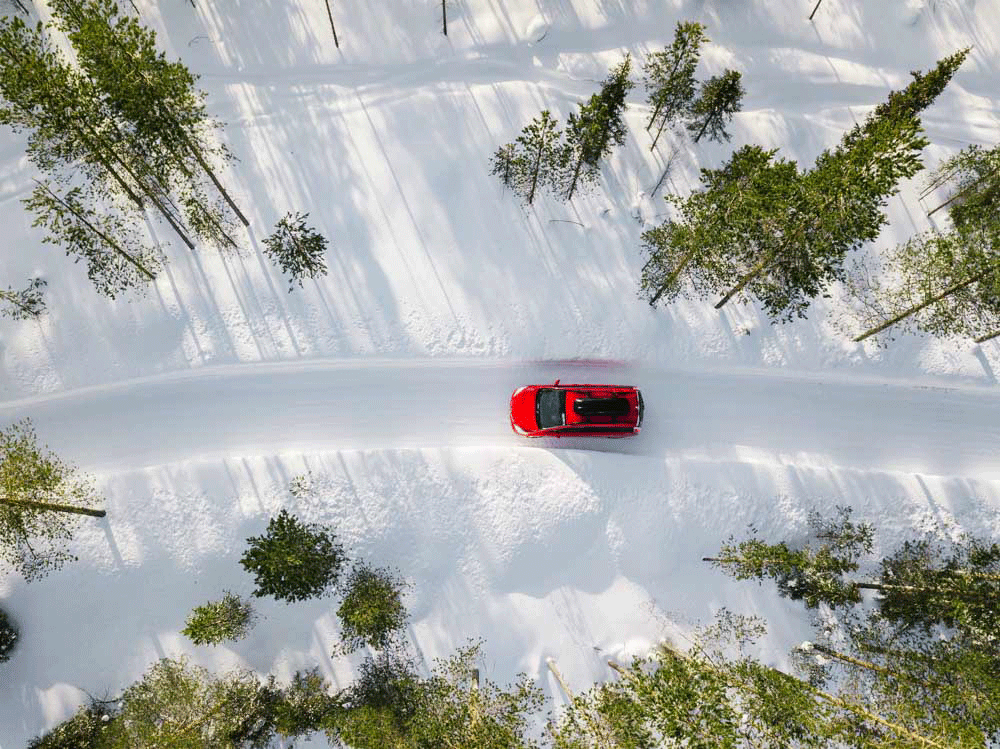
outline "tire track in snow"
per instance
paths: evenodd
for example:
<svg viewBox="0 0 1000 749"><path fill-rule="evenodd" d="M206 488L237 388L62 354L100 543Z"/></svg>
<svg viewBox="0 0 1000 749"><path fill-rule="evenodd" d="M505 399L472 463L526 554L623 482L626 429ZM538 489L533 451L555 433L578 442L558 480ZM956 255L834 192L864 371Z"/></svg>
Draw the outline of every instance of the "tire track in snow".
<svg viewBox="0 0 1000 749"><path fill-rule="evenodd" d="M118 470L190 459L347 449L496 446L589 449L655 457L769 461L1000 479L1000 392L986 388L942 388L833 376L787 375L766 371L671 370L621 362L542 361L532 362L455 359L378 360L366 359L261 364L201 369L29 398L0 405L0 424L31 416L41 439L64 457L90 470ZM525 440L510 433L507 408L510 392L519 385L551 381L558 377L565 381L635 384L643 390L647 406L642 435L624 440Z"/></svg>

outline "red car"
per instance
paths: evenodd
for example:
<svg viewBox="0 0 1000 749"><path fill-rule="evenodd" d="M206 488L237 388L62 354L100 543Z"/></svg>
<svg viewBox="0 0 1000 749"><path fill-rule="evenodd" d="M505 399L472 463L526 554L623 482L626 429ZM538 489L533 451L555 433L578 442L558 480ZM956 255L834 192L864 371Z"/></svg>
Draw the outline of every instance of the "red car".
<svg viewBox="0 0 1000 749"><path fill-rule="evenodd" d="M519 388L512 394L510 404L510 418L512 429L518 434L529 437L595 437L620 438L640 433L644 405L640 391L634 386L579 384L561 385L558 379L553 385L532 385Z"/></svg>

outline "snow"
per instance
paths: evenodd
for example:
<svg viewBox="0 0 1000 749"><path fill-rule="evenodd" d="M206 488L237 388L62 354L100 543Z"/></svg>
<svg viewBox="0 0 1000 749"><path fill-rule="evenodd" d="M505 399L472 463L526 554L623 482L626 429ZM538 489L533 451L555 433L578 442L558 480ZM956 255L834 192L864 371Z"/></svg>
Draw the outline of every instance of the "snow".
<svg viewBox="0 0 1000 749"><path fill-rule="evenodd" d="M472 638L486 639L486 675L502 681L523 670L559 699L544 660L551 656L574 689L609 676L606 658L622 659L707 619L721 606L770 620L760 655L777 664L810 633L807 615L768 586L734 582L698 560L753 522L764 538L802 537L809 510L850 503L857 519L875 523L881 549L938 521L983 535L1000 535L1000 341L975 345L904 337L885 350L853 344L836 325L836 299L814 306L807 320L774 327L754 308L686 301L654 311L636 297L642 229L663 219L662 192L691 190L701 167L718 165L734 147L755 141L805 165L916 70L969 43L974 52L926 116L928 166L966 144L996 141L1000 1L825 0L810 24L811 0L749 0L744 3L620 0L465 0L449 3L449 38L440 34L439 4L406 1L333 3L342 49L334 49L323 2L245 3L136 3L167 49L198 73L238 161L225 177L253 223L241 257L171 248L169 270L146 297L106 301L92 291L81 267L45 245L20 204L36 175L23 157L24 136L0 134L0 279L8 286L38 274L48 279L49 314L39 322L0 321L0 425L30 415L43 442L97 477L109 517L83 523L73 547L81 560L30 586L12 574L0 579L1 604L19 620L24 636L11 661L0 666L0 749L13 749L70 714L86 695L114 694L161 656L185 654L212 669L243 665L284 678L317 664L335 684L347 684L360 657L330 658L337 631L332 599L289 605L260 600L261 621L246 641L214 648L193 646L178 633L189 610L227 590L248 594L252 583L236 562L245 544L280 507L336 528L354 556L399 569L409 580L410 640L428 662ZM729 143L682 147L660 194L651 196L670 149L649 153L641 85L631 95L629 140L604 169L599 189L568 205L545 199L527 212L488 174L487 158L545 106L562 120L628 51L636 62L667 43L679 19L701 20L711 36L698 77L738 68L749 91ZM529 443L510 433L505 406L514 387L556 379L638 384L647 405L643 434L620 442ZM328 277L294 292L258 251L269 226L287 211L303 210L330 240ZM887 206L891 221L875 249L933 225L923 214L937 203L914 180ZM315 492L296 499L286 490L292 476L309 473Z"/></svg>

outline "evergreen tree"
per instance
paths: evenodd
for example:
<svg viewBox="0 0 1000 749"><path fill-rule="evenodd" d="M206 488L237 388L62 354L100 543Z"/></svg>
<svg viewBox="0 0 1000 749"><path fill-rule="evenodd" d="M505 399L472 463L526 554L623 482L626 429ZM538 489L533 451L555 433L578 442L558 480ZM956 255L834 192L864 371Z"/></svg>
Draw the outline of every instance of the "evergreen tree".
<svg viewBox="0 0 1000 749"><path fill-rule="evenodd" d="M32 225L44 227L47 231L44 241L64 247L66 253L86 262L88 276L98 292L112 299L121 293L154 281L162 263L162 255L155 249L146 246L130 221L112 212L100 213L88 204L81 188L75 187L60 195L54 191L51 184L39 182L32 194L24 203L37 216Z"/></svg>
<svg viewBox="0 0 1000 749"><path fill-rule="evenodd" d="M231 238L227 239L228 219L206 201L202 187L193 179L195 172L203 172L235 215L245 226L250 224L217 177L212 161L228 162L234 157L225 147L211 142L209 134L222 128L220 124L208 117L204 104L205 94L195 88L196 77L180 62L169 62L163 53L157 51L155 33L128 15L120 15L116 0L53 0L51 5L59 26L69 37L81 67L99 90L110 108L135 128L135 133L147 153L155 159L156 174L174 173L179 184L188 183L180 191L196 204L188 206L192 224L203 222L202 236L221 244L232 244Z"/></svg>
<svg viewBox="0 0 1000 749"><path fill-rule="evenodd" d="M870 261L861 260L855 263L847 280L847 287L853 308L854 326L863 330L853 338L858 342L893 329L880 338L884 344L896 330L909 330L940 337L966 337L981 342L994 336L1000 329L1000 229L968 227L963 230L933 231L919 235L885 252L874 267Z"/></svg>
<svg viewBox="0 0 1000 749"><path fill-rule="evenodd" d="M567 200L571 199L581 181L588 182L596 180L600 161L609 154L614 146L623 144L627 130L623 117L627 95L633 84L629 78L631 60L627 55L625 60L611 72L598 93L593 95L587 103L580 106L579 113L570 113L565 133L566 149L565 196Z"/></svg>
<svg viewBox="0 0 1000 749"><path fill-rule="evenodd" d="M407 613L401 599L404 583L388 570L374 569L364 563L355 564L344 585L344 596L337 613L342 626L341 652L352 652L366 645L382 650L388 647L406 626Z"/></svg>
<svg viewBox="0 0 1000 749"><path fill-rule="evenodd" d="M91 481L38 443L30 421L25 419L0 432L0 554L29 581L35 580L60 567L67 561L77 558L65 549L80 514L104 517L104 511L90 508L98 500Z"/></svg>
<svg viewBox="0 0 1000 749"><path fill-rule="evenodd" d="M710 139L716 141L729 140L730 136L725 129L734 114L740 110L745 92L741 83L741 73L728 69L720 76L714 76L703 83L698 97L692 104L689 111L692 121L687 124L687 128L694 137L695 144L707 133Z"/></svg>
<svg viewBox="0 0 1000 749"><path fill-rule="evenodd" d="M699 58L701 45L709 40L705 34L705 26L696 22L678 22L675 31L674 40L669 48L650 54L644 69L644 80L648 93L648 102L653 111L647 126L647 131L657 128L650 150L654 149L664 127L676 120L687 112L695 95L695 71Z"/></svg>
<svg viewBox="0 0 1000 749"><path fill-rule="evenodd" d="M848 252L877 237L886 220L882 208L900 180L913 175L920 167L919 154L924 145L917 114L937 96L968 53L967 49L946 58L929 74L914 73L914 80L904 91L894 93L863 123L847 133L837 148L821 154L812 170L803 174L793 173L783 161L773 167L754 146L739 150L724 170L702 172L705 189L681 202L681 222L668 221L659 231L644 236L652 254L641 281L644 294L652 303L666 293L676 294L685 280L692 279L696 296L725 292L715 308L720 308L735 296L758 298L772 320L787 321L803 315L814 297L824 293L831 282L845 280L844 260ZM735 189L734 180L760 183L767 191L766 199L750 191ZM738 223L744 231L726 231L727 221ZM678 238L687 244L678 251L671 243ZM721 246L710 244L723 236L729 244Z"/></svg>
<svg viewBox="0 0 1000 749"><path fill-rule="evenodd" d="M529 205L533 202L539 188L556 184L561 174L565 171L567 154L566 149L560 144L561 135L557 128L558 124L547 109L522 130L514 144L501 147L494 155L492 173L500 176L503 183L510 188Z"/></svg>
<svg viewBox="0 0 1000 749"><path fill-rule="evenodd" d="M794 203L804 188L795 162L774 158L776 150L767 151L757 146L745 146L734 153L730 160L719 170L701 169L703 189L683 200L670 195L667 199L678 207L680 218L643 232L642 239L650 259L643 268L640 285L642 294L653 306L662 298L670 302L682 293L684 281L690 281L697 296L704 297L723 287L740 273L740 259L732 250L737 247L754 256L768 252L782 238L773 228L782 222L789 205Z"/></svg>
<svg viewBox="0 0 1000 749"><path fill-rule="evenodd" d="M80 178L87 199L99 202L111 199L121 200L135 212L151 203L190 248L195 248L183 227L175 206L165 200L156 169L148 163L146 150L136 138L133 126L117 117L93 82L72 68L49 44L41 26L30 30L20 19L0 18L0 99L0 123L9 124L15 131L29 130L28 156L44 173L52 175L59 184Z"/></svg>
<svg viewBox="0 0 1000 749"><path fill-rule="evenodd" d="M209 602L194 609L181 632L195 644L217 644L226 640L238 640L244 638L251 628L256 619L251 602L227 591L221 600Z"/></svg>
<svg viewBox="0 0 1000 749"><path fill-rule="evenodd" d="M516 191L517 186L516 177L519 173L522 166L518 161L519 156L515 144L511 143L499 147L491 159L491 174L498 176L504 187Z"/></svg>
<svg viewBox="0 0 1000 749"><path fill-rule="evenodd" d="M292 602L325 595L337 582L345 557L343 548L332 532L320 526L302 522L282 509L278 515L270 520L265 535L247 539L249 547L240 560L243 569L255 575L255 597L261 597L269 595L277 599Z"/></svg>
<svg viewBox="0 0 1000 749"><path fill-rule="evenodd" d="M20 633L16 625L7 612L0 608L0 663L9 660L19 638Z"/></svg>
<svg viewBox="0 0 1000 749"><path fill-rule="evenodd" d="M0 300L8 306L0 307L0 316L5 316L16 320L33 319L38 317L45 311L45 304L43 296L43 290L47 283L44 279L34 278L29 281L28 286L20 290L10 287L6 290L0 289Z"/></svg>
<svg viewBox="0 0 1000 749"><path fill-rule="evenodd" d="M296 282L302 287L304 278L314 278L327 273L325 254L328 241L314 229L304 224L309 214L287 213L277 224L273 233L263 240L265 247L264 253L286 273L290 276L289 293L293 290Z"/></svg>
<svg viewBox="0 0 1000 749"><path fill-rule="evenodd" d="M795 549L785 542L768 544L756 538L753 532L750 539L738 542L730 539L717 556L702 558L735 578L741 580L770 578L775 580L782 595L797 600L803 600L808 608L815 608L822 602L835 607L861 602L860 593L856 585L843 579L844 574L858 570L860 557L871 550L874 534L874 528L867 524L855 524L850 519L851 509L839 506L837 519L827 520L815 512L810 515L809 521L813 539Z"/></svg>

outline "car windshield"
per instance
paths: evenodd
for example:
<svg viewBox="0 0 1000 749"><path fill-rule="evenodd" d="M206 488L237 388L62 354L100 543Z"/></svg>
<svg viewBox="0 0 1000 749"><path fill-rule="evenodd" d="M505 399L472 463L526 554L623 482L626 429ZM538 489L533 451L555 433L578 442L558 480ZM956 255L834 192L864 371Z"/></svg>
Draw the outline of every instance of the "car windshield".
<svg viewBox="0 0 1000 749"><path fill-rule="evenodd" d="M557 389L543 389L538 391L536 403L536 419L539 428L544 429L565 424L565 392Z"/></svg>

